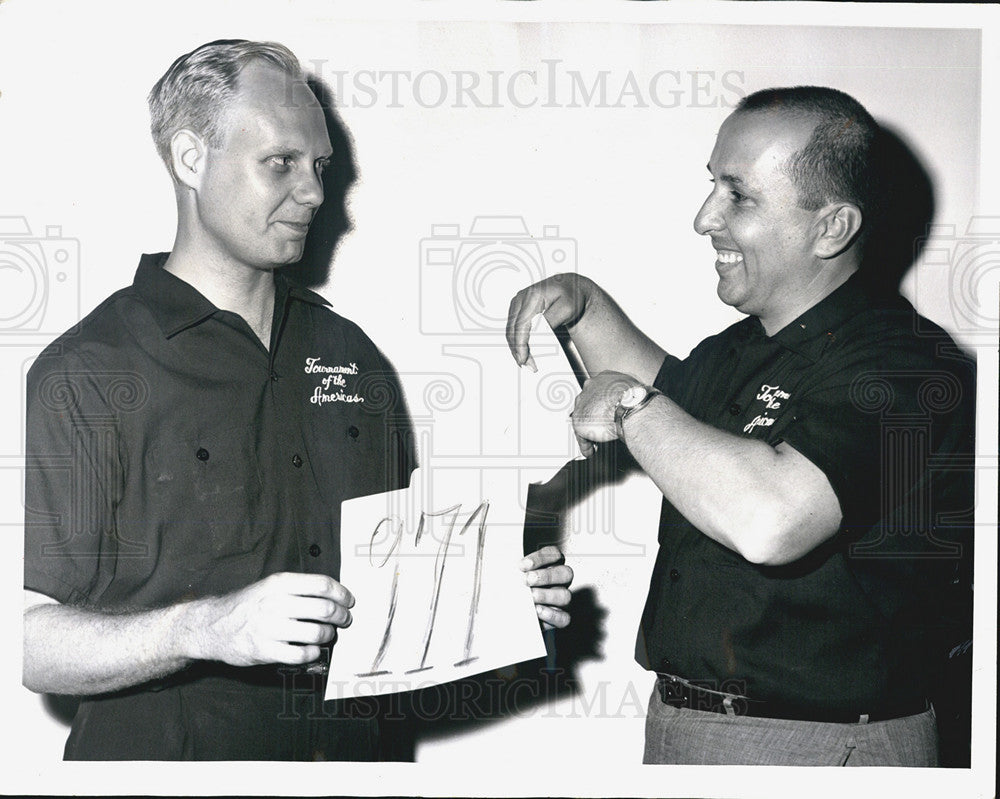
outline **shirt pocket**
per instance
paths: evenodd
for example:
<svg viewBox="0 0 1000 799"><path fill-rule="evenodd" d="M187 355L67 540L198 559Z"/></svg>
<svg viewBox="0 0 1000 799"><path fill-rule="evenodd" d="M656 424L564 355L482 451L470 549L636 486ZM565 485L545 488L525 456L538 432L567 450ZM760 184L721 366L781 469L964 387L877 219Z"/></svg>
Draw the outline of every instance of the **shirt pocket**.
<svg viewBox="0 0 1000 799"><path fill-rule="evenodd" d="M262 484L258 462L252 441L247 439L246 429L209 431L195 437L164 438L149 449L146 459L147 483L151 495L147 507L161 533L160 538L162 549L175 565L198 572L217 565L219 560L244 555L258 548L272 530L261 514Z"/></svg>

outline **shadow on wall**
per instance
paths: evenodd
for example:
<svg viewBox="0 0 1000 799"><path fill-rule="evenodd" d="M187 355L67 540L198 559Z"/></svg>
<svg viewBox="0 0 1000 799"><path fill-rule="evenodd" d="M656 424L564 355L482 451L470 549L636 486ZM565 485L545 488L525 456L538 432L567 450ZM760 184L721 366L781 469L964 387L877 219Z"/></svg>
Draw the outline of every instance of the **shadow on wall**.
<svg viewBox="0 0 1000 799"><path fill-rule="evenodd" d="M315 288L325 284L330 276L334 254L341 239L352 227L346 204L347 196L358 175L351 136L335 110L335 99L329 87L319 79L311 77L306 80L322 107L333 152L330 163L323 175L324 201L315 214L305 245L303 257L299 263L283 268L282 272L295 284L308 288Z"/></svg>
<svg viewBox="0 0 1000 799"><path fill-rule="evenodd" d="M868 241L860 272L867 286L880 297L892 298L898 294L899 284L919 257L925 245L927 233L935 212L935 196L930 176L910 147L895 131L882 125L874 156L877 196L882 197L872 219L873 229Z"/></svg>
<svg viewBox="0 0 1000 799"><path fill-rule="evenodd" d="M581 663L603 660L602 644L606 636L605 623L609 611L600 601L599 588L574 589L570 608L572 620L568 628L546 632L547 657L484 673L471 678L413 693L407 697L407 714L413 722L412 731L415 741L433 741L468 733L505 719L523 716L556 701L581 694L583 689L578 674ZM567 540L567 521L570 511L602 488L621 482L638 467L623 446L616 442L601 447L591 459L570 461L546 484L529 486L523 550L528 553L548 544L562 545ZM412 753L396 752L393 759L412 760ZM391 736L397 740L406 740L407 736Z"/></svg>
<svg viewBox="0 0 1000 799"><path fill-rule="evenodd" d="M43 694L43 706L51 718L63 724L69 726L72 722L80 702L78 697L63 695Z"/></svg>

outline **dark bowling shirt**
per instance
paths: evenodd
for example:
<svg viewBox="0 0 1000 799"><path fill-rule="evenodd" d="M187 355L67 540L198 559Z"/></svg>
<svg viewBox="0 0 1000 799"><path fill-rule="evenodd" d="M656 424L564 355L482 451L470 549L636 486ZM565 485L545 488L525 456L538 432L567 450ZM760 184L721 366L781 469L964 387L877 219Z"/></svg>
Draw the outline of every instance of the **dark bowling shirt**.
<svg viewBox="0 0 1000 799"><path fill-rule="evenodd" d="M405 485L413 462L407 415L399 383L382 355L360 328L328 309L324 299L277 276L271 344L267 350L240 316L218 309L187 283L162 270L165 254L142 257L133 285L113 294L76 328L55 341L39 356L28 375L25 586L69 605L113 611L152 608L239 589L280 570L339 575L340 504L344 500ZM297 759L293 734L261 733L278 716L282 681L274 666L242 670L202 663L160 683L82 702L67 747L67 757L208 758L251 757Z"/></svg>
<svg viewBox="0 0 1000 799"><path fill-rule="evenodd" d="M803 713L891 713L909 708L933 691L934 663L961 625L967 595L956 584L971 562L974 373L971 364L940 329L916 315L903 299L876 304L854 278L770 338L752 316L699 344L684 361L667 356L654 384L698 420L723 430L776 445L783 440L824 471L840 503L843 519L836 536L799 560L784 566L756 566L700 532L668 500L663 502L658 535L659 547L637 645L637 659L644 667Z"/></svg>

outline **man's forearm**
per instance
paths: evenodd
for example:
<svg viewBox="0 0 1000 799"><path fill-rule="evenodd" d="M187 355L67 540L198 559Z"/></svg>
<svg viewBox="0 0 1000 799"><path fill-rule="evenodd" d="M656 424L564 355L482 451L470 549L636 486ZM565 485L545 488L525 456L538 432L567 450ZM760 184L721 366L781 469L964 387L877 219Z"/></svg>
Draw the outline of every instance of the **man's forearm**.
<svg viewBox="0 0 1000 799"><path fill-rule="evenodd" d="M85 610L58 604L42 604L26 609L24 616L24 659L23 684L32 691L62 694L90 695L123 689L174 673L188 665L198 654L197 616L200 602L191 602L154 610L117 614Z"/></svg>
<svg viewBox="0 0 1000 799"><path fill-rule="evenodd" d="M588 374L594 375L607 370L614 370L633 375L646 384L652 384L667 353L636 326L611 297L595 283L589 282L590 289L584 312L576 323L566 328L578 350Z"/></svg>
<svg viewBox="0 0 1000 799"><path fill-rule="evenodd" d="M195 660L213 660L240 667L276 663L299 665L317 660L322 646L334 640L336 628L350 625L354 596L336 580L324 574L283 572L272 574L252 584L224 595L203 598L159 609L129 613L107 613L48 603L45 597L27 592L28 609L24 612L24 685L34 691L84 695L119 690L173 673Z"/></svg>
<svg viewBox="0 0 1000 799"><path fill-rule="evenodd" d="M771 564L785 563L804 555L836 532L840 521L840 506L823 473L796 451L785 445L773 447L759 440L743 438L699 422L666 397L656 397L646 408L625 420L625 441L634 457L666 497L698 530L753 562Z"/></svg>

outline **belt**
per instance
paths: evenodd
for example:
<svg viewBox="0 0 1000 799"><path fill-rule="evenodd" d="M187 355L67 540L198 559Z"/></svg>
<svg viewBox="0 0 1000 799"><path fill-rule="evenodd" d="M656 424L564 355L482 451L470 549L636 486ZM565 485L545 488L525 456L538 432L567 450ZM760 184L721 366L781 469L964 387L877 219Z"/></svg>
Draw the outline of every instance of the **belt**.
<svg viewBox="0 0 1000 799"><path fill-rule="evenodd" d="M888 720L922 713L930 708L930 703L925 699L897 707L887 711L872 713L825 709L807 709L777 702L754 700L745 696L717 691L697 685L675 675L657 674L657 689L661 702L671 706L741 716L832 723L865 723Z"/></svg>

